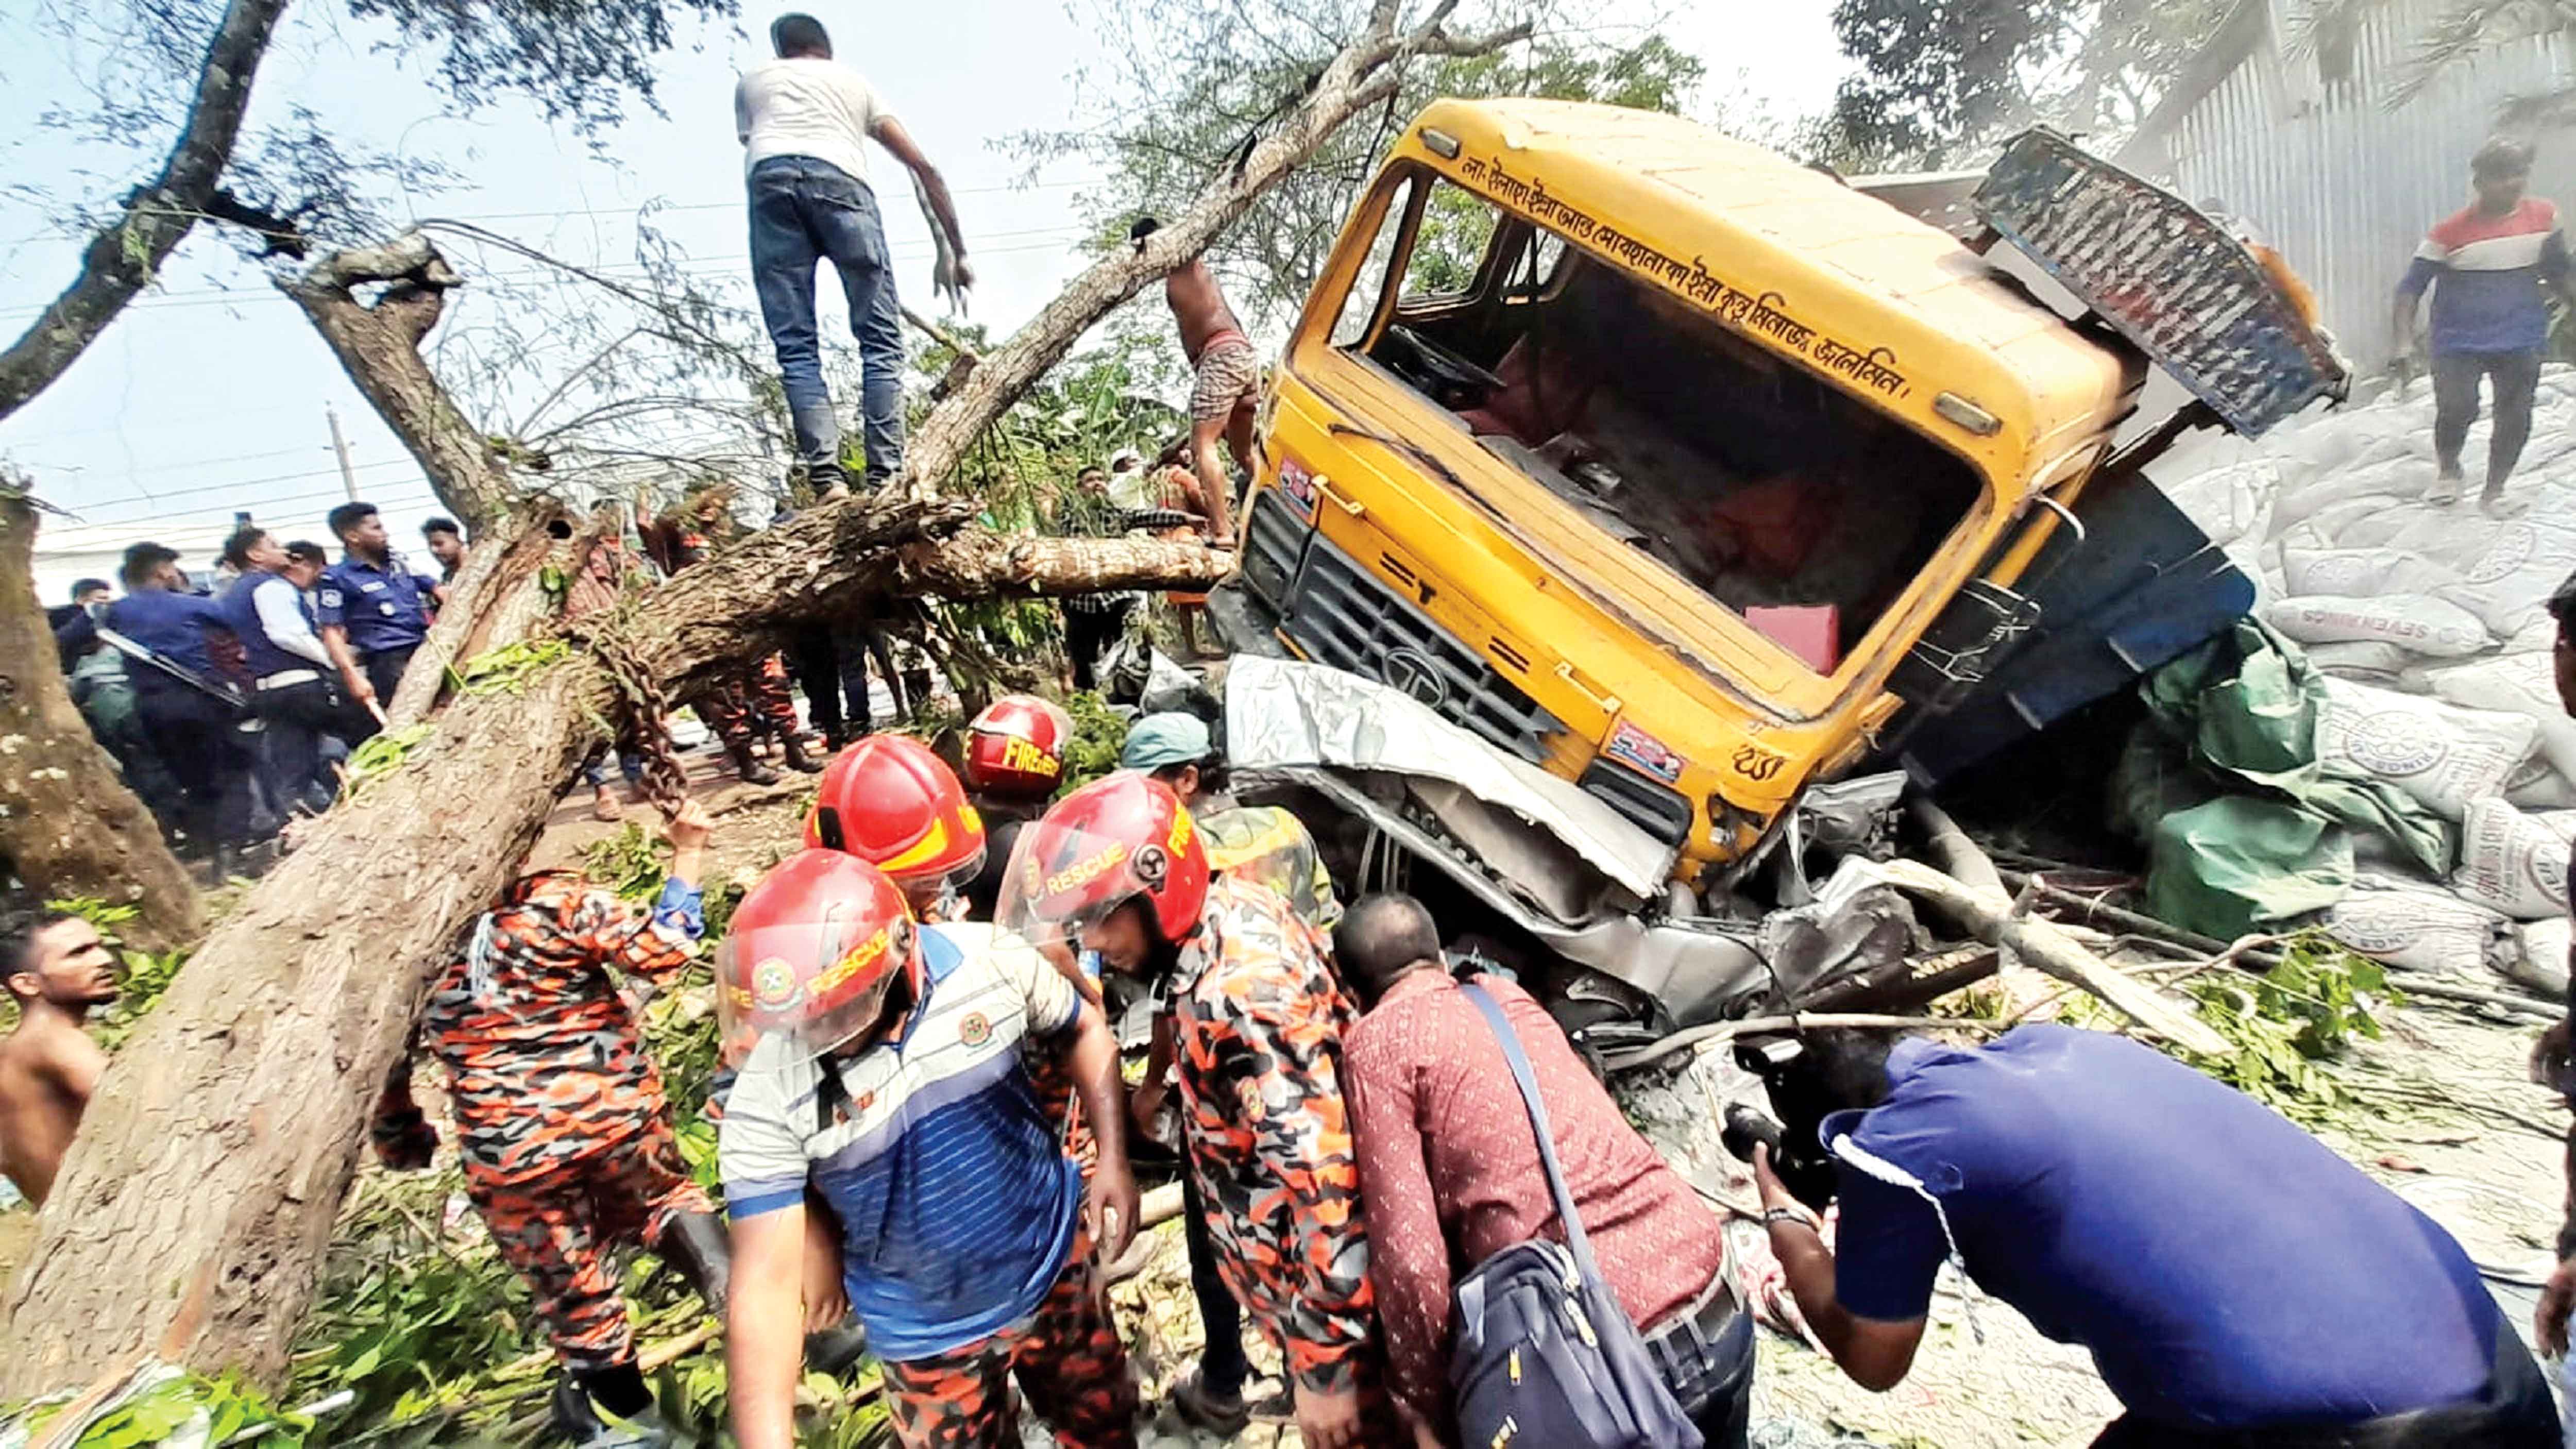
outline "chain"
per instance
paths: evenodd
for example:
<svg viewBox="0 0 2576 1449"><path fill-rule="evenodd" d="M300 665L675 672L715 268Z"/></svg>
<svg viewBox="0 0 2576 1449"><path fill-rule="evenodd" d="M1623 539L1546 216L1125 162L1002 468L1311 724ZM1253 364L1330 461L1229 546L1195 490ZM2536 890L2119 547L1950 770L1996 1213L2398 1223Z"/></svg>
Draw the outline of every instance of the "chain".
<svg viewBox="0 0 2576 1449"><path fill-rule="evenodd" d="M610 677L632 739L644 755L644 767L640 783L649 801L666 814L675 815L687 798L686 772L666 723L671 707L662 689L629 648L612 634L593 635L590 648Z"/></svg>

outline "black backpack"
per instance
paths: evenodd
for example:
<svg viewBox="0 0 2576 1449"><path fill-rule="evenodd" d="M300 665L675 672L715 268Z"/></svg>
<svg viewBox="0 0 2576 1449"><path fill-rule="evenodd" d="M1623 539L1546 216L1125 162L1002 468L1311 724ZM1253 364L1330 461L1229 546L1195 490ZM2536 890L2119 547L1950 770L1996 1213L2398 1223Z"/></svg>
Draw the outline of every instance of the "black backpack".
<svg viewBox="0 0 2576 1449"><path fill-rule="evenodd" d="M1456 1337L1449 1372L1460 1443L1486 1449L1522 1443L1552 1449L1703 1449L1704 1438L1684 1414L1645 1350L1643 1338L1602 1280L1553 1149L1547 1117L1523 1049L1498 1003L1475 983L1462 986L1497 1036L1524 1101L1568 1244L1540 1237L1500 1250L1475 1267L1455 1289Z"/></svg>

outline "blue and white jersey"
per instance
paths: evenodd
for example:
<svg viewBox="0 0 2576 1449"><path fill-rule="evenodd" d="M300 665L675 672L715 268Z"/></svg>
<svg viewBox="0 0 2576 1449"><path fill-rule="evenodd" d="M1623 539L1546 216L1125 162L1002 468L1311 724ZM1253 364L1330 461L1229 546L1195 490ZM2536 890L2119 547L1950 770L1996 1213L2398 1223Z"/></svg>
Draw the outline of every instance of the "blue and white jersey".
<svg viewBox="0 0 2576 1449"><path fill-rule="evenodd" d="M1083 1205L1080 1173L1035 1100L1022 1065L1024 1049L1051 1050L1077 1020L1083 1002L1072 986L1027 943L984 924L924 927L927 987L896 1038L838 1061L805 1057L776 1037L763 1042L746 1062L724 1110L719 1157L730 1217L739 1220L794 1205L811 1184L842 1223L846 1292L880 1358L897 1363L934 1356L1006 1329L1033 1312L1062 1273ZM843 1090L838 1106L817 1103L825 1070L837 1070Z"/></svg>

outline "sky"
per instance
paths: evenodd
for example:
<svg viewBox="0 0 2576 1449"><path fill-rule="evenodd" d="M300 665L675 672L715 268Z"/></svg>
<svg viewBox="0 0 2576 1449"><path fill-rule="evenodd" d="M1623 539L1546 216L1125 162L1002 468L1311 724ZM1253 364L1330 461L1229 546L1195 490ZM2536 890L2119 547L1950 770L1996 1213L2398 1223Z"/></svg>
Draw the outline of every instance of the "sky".
<svg viewBox="0 0 2576 1449"><path fill-rule="evenodd" d="M327 418L337 414L360 497L380 506L400 545L437 509L424 478L299 313L218 235L199 227L148 291L47 391L0 425L0 458L34 476L39 497L74 516L48 523L56 544L216 533L241 509L285 536L327 539L321 516L344 497ZM461 119L370 29L345 21L327 0L299 0L256 85L253 122L306 106L344 133L389 151L444 159L460 184L394 201L394 216L466 219L570 261L632 271L638 209L650 206L694 274L749 292L731 88L741 69L764 58L768 9L745 7L740 25L689 33L658 70L665 117L637 111L598 151L515 102ZM864 10L827 1L806 5L833 30L837 52L883 92L954 188L978 277L970 314L999 337L1026 320L1080 268L1077 198L1091 177L1077 161L1029 174L999 143L1013 134L1062 126L1077 107L1080 67L1098 60L1074 14L1056 0L962 0ZM1622 25L1654 24L1709 66L1698 111L1792 117L1822 108L1847 65L1833 44L1828 0L1720 0L1661 20L1618 11ZM70 49L36 21L36 0L0 0L0 175L76 197L111 198L159 163L165 130L145 153L78 146L37 124L49 108L81 105L86 84L114 60ZM0 195L0 333L14 337L73 276L82 239L24 196ZM928 312L929 235L895 164L880 151L872 159L900 284L915 307ZM852 351L834 287L821 288L827 344ZM471 327L479 305L470 277L441 328Z"/></svg>

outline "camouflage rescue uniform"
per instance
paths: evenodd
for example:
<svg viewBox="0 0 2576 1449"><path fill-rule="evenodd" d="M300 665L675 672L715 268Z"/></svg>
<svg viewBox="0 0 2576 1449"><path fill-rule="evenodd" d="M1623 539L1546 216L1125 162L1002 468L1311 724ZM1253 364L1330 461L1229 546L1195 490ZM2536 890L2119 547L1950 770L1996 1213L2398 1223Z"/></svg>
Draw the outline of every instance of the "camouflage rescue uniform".
<svg viewBox="0 0 2576 1449"><path fill-rule="evenodd" d="M1172 984L1173 1030L1189 1170L1207 1214L1218 1270L1231 1292L1279 1350L1294 1383L1321 1394L1375 1389L1378 1377L1369 1354L1375 1320L1355 1154L1339 1080L1340 1034L1352 1014L1326 964L1326 942L1277 892L1248 879L1222 873L1210 887L1201 933L1185 951Z"/></svg>
<svg viewBox="0 0 2576 1449"><path fill-rule="evenodd" d="M783 657L773 653L744 666L687 701L728 749L748 748L756 736L783 739L795 735L799 726ZM638 531L652 560L669 576L704 560L713 543L687 516L674 513L641 526Z"/></svg>
<svg viewBox="0 0 2576 1449"><path fill-rule="evenodd" d="M881 1365L888 1409L899 1440L908 1449L982 1449L1002 1442L994 1436L1014 1426L1007 1403L1014 1378L1031 1411L1054 1429L1054 1442L1064 1449L1122 1449L1135 1445L1140 1393L1107 1299L1089 1230L1077 1229L1066 1270L1032 1315L1016 1327L931 1358Z"/></svg>
<svg viewBox="0 0 2576 1449"><path fill-rule="evenodd" d="M420 1030L445 1067L468 1191L504 1260L527 1281L558 1357L575 1372L598 1371L633 1361L632 1338L609 1249L620 1242L654 1246L676 1212L713 1213L710 1197L690 1179L669 1125L661 1080L608 970L665 978L694 959L701 925L697 892L674 880L651 911L628 905L574 872L544 872L514 882L501 906L478 920L472 946L442 973L429 998ZM396 1165L425 1161L429 1129L410 1097L406 1057L379 1107L373 1130L379 1152Z"/></svg>

